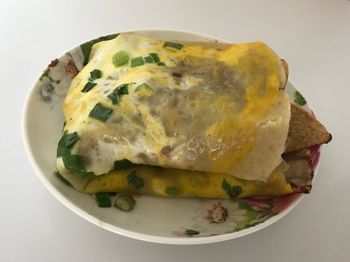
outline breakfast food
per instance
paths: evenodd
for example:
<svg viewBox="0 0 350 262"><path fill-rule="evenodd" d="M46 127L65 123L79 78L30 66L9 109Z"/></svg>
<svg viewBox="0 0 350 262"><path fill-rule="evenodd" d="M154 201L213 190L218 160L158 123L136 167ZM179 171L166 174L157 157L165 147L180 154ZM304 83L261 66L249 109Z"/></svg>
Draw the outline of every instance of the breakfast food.
<svg viewBox="0 0 350 262"><path fill-rule="evenodd" d="M290 103L285 90L288 74L288 66L266 44L259 42L240 44L203 43L160 40L142 37L132 34L121 34L116 38L98 43L93 46L88 63L73 80L63 106L65 120L64 133L58 144L57 155L57 169L62 177L80 191L87 193L119 192L169 196L216 198L230 198L254 196L274 196L297 192L310 192L312 178L312 167L309 162L310 147L328 142L332 137L323 126L306 111ZM120 198L121 203L126 203L126 198Z"/></svg>

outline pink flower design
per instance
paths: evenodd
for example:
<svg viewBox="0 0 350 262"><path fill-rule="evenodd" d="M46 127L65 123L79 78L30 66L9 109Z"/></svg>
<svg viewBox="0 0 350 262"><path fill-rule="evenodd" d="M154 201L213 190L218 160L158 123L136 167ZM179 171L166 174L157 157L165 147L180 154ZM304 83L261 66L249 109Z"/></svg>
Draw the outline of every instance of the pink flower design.
<svg viewBox="0 0 350 262"><path fill-rule="evenodd" d="M71 60L73 59L69 60L67 64L65 65L65 69L66 73L70 75L72 79L73 78L79 73L79 71L75 64L73 60Z"/></svg>
<svg viewBox="0 0 350 262"><path fill-rule="evenodd" d="M48 66L49 67L54 67L59 63L59 59L55 58L57 59L52 60Z"/></svg>

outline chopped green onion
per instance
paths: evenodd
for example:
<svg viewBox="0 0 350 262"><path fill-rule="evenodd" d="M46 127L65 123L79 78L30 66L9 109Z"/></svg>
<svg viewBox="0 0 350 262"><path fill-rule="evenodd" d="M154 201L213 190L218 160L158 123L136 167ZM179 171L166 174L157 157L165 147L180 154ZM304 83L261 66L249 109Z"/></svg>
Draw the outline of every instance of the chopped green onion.
<svg viewBox="0 0 350 262"><path fill-rule="evenodd" d="M62 160L66 169L73 172L83 178L91 178L95 176L96 175L92 172L88 172L85 168L83 161L83 159L81 156L72 154L69 152L67 153L66 153L62 156Z"/></svg>
<svg viewBox="0 0 350 262"><path fill-rule="evenodd" d="M242 190L240 186L235 186L231 187L230 195L232 199L233 198L237 197L241 194Z"/></svg>
<svg viewBox="0 0 350 262"><path fill-rule="evenodd" d="M184 45L179 43L169 42L165 42L163 46L163 47L167 47L175 49L180 50L182 49Z"/></svg>
<svg viewBox="0 0 350 262"><path fill-rule="evenodd" d="M73 187L71 183L66 179L57 171L55 172L54 173L59 180L68 186Z"/></svg>
<svg viewBox="0 0 350 262"><path fill-rule="evenodd" d="M72 154L69 151L62 156L62 160L66 169L78 175L83 178L91 178L95 176L96 175L92 172L88 172L85 168L83 161L83 159L81 156Z"/></svg>
<svg viewBox="0 0 350 262"><path fill-rule="evenodd" d="M101 192L99 193L95 193L95 195L96 201L98 206L103 208L107 207L111 207L112 205L111 199L110 198L109 193L105 192Z"/></svg>
<svg viewBox="0 0 350 262"><path fill-rule="evenodd" d="M145 83L141 84L135 88L135 92L138 92L142 90L153 91L153 90L150 86Z"/></svg>
<svg viewBox="0 0 350 262"><path fill-rule="evenodd" d="M121 195L118 195L115 201L114 206L119 209L126 212L131 211L134 207L136 202L134 198L132 196L124 194L119 194Z"/></svg>
<svg viewBox="0 0 350 262"><path fill-rule="evenodd" d="M117 192L108 192L109 196L116 196L117 194Z"/></svg>
<svg viewBox="0 0 350 262"><path fill-rule="evenodd" d="M72 154L68 153L70 154L64 154L62 157L62 158L65 168L69 170L77 173L82 175L83 177L86 172L82 157L78 155Z"/></svg>
<svg viewBox="0 0 350 262"><path fill-rule="evenodd" d="M85 93L88 92L97 85L97 83L87 82L83 89L80 91Z"/></svg>
<svg viewBox="0 0 350 262"><path fill-rule="evenodd" d="M158 66L165 66L167 65L163 62L158 62L158 64L157 62Z"/></svg>
<svg viewBox="0 0 350 262"><path fill-rule="evenodd" d="M153 59L155 63L161 62L160 61L160 59L157 53L149 53L149 54Z"/></svg>
<svg viewBox="0 0 350 262"><path fill-rule="evenodd" d="M70 152L75 143L79 140L79 136L76 131L75 133L64 133L60 140L58 144L57 151L57 157L61 157L64 153L69 152Z"/></svg>
<svg viewBox="0 0 350 262"><path fill-rule="evenodd" d="M297 105L302 106L304 106L307 102L306 100L299 91L295 91L294 96L294 101Z"/></svg>
<svg viewBox="0 0 350 262"><path fill-rule="evenodd" d="M110 40L115 38L120 34L113 34L111 35L103 36L93 40L87 42L81 45L80 47L83 54L83 65L85 66L88 62L90 55L92 47L94 44L102 41Z"/></svg>
<svg viewBox="0 0 350 262"><path fill-rule="evenodd" d="M129 59L129 55L124 51L120 51L116 53L115 53L112 58L112 60L113 64L117 67L122 66L128 63Z"/></svg>
<svg viewBox="0 0 350 262"><path fill-rule="evenodd" d="M185 232L185 234L188 236L192 236L200 234L198 233L200 232L195 230L189 229L188 228Z"/></svg>
<svg viewBox="0 0 350 262"><path fill-rule="evenodd" d="M145 57L144 58L145 63L153 63L154 61L153 57L150 55L149 55Z"/></svg>
<svg viewBox="0 0 350 262"><path fill-rule="evenodd" d="M64 133L58 144L57 151L57 157L62 157L62 160L64 165L66 169L71 171L85 178L86 177L93 177L95 173L91 172L88 172L85 168L82 157L78 155L71 154L71 151L74 145L79 139L77 132L73 132L75 133Z"/></svg>
<svg viewBox="0 0 350 262"><path fill-rule="evenodd" d="M131 65L129 66L134 67L135 67L139 66L144 65L144 61L142 57L140 56L141 57L136 57L131 59Z"/></svg>
<svg viewBox="0 0 350 262"><path fill-rule="evenodd" d="M130 84L122 84L113 90L107 97L111 100L113 104L118 104L116 103L120 102L122 96L128 94L128 85Z"/></svg>
<svg viewBox="0 0 350 262"><path fill-rule="evenodd" d="M127 177L127 179L128 183L134 185L136 189L140 189L144 187L144 182L142 178L137 175L136 171L134 171L130 173Z"/></svg>
<svg viewBox="0 0 350 262"><path fill-rule="evenodd" d="M130 161L126 159L122 160L118 160L114 162L114 168L113 168L114 170L123 169L130 168L136 165L137 164L135 164Z"/></svg>
<svg viewBox="0 0 350 262"><path fill-rule="evenodd" d="M224 191L226 191L226 192L230 197L231 198L236 198L240 193L241 195L242 190L240 186L235 186L231 187L229 183L224 179L223 180L221 186Z"/></svg>
<svg viewBox="0 0 350 262"><path fill-rule="evenodd" d="M101 71L97 69L94 70L90 72L90 76L89 81L93 81L102 77L102 71Z"/></svg>
<svg viewBox="0 0 350 262"><path fill-rule="evenodd" d="M108 119L109 115L111 114L113 110L102 105L103 104L97 103L94 108L90 111L89 116L90 117L101 121L104 122Z"/></svg>
<svg viewBox="0 0 350 262"><path fill-rule="evenodd" d="M178 196L179 194L179 193L176 187L172 186L168 186L165 191L165 193L171 196Z"/></svg>

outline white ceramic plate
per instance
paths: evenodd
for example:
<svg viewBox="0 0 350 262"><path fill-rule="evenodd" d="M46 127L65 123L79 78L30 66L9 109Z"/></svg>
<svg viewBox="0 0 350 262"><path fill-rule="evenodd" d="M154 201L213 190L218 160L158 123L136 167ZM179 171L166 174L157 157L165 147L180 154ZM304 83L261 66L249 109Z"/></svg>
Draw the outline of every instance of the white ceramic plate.
<svg viewBox="0 0 350 262"><path fill-rule="evenodd" d="M259 230L279 220L295 207L301 199L303 195L295 194L281 197L267 198L254 198L237 201L223 200L176 199L146 196L136 196L136 206L132 212L122 212L115 208L99 208L92 197L78 192L64 184L54 176L57 143L60 138L64 119L61 107L72 78L78 73L87 57L93 42L90 41L69 51L58 59L53 60L31 89L26 102L23 115L23 134L25 147L32 165L40 179L52 194L67 207L80 216L93 223L103 228L119 234L133 238L152 242L174 244L199 244L216 242L236 238ZM201 34L186 32L162 30L143 30L134 32L141 35L168 40L211 41L226 41ZM296 90L290 82L286 87L292 101L294 100ZM313 156L314 163L318 162L319 150L316 150ZM215 215L210 216L208 212ZM302 106L307 108L306 104Z"/></svg>

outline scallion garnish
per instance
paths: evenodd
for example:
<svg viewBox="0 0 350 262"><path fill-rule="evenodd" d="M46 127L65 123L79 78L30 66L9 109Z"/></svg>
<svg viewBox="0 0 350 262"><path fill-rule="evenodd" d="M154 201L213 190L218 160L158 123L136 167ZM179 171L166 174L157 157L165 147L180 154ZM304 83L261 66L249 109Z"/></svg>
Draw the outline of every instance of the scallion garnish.
<svg viewBox="0 0 350 262"><path fill-rule="evenodd" d="M179 193L176 187L174 186L169 186L165 189L165 193L171 196L178 196L179 194Z"/></svg>
<svg viewBox="0 0 350 262"><path fill-rule="evenodd" d="M114 35L109 35L100 37L96 39L89 41L81 45L81 50L83 54L83 65L85 66L88 62L90 55L92 47L94 44L99 42L113 39L119 35L120 34L112 34Z"/></svg>
<svg viewBox="0 0 350 262"><path fill-rule="evenodd" d="M87 82L83 89L80 91L85 93L88 92L97 85L97 83L89 82Z"/></svg>
<svg viewBox="0 0 350 262"><path fill-rule="evenodd" d="M240 186L234 186L230 187L232 186L224 179L223 180L221 186L224 191L228 194L230 198L235 198L239 195L241 194L242 190Z"/></svg>
<svg viewBox="0 0 350 262"><path fill-rule="evenodd" d="M153 59L155 63L161 62L160 61L160 59L157 53L149 53L149 54Z"/></svg>
<svg viewBox="0 0 350 262"><path fill-rule="evenodd" d="M118 160L114 162L114 170L123 169L130 168L136 165L137 164L135 164L130 161L126 159L122 160Z"/></svg>
<svg viewBox="0 0 350 262"><path fill-rule="evenodd" d="M63 154L62 158L65 168L84 178L90 178L95 176L96 175L92 172L89 172L86 170L84 165L82 156L77 155L69 153Z"/></svg>
<svg viewBox="0 0 350 262"><path fill-rule="evenodd" d="M149 55L145 57L144 58L145 63L151 63L155 62L152 56L150 55Z"/></svg>
<svg viewBox="0 0 350 262"><path fill-rule="evenodd" d="M111 100L113 104L118 104L116 103L120 102L122 96L128 94L128 85L130 84L122 84L114 89L107 97Z"/></svg>
<svg viewBox="0 0 350 262"><path fill-rule="evenodd" d="M201 232L195 230L189 229L188 228L185 232L186 235L191 237L195 235L197 235Z"/></svg>
<svg viewBox="0 0 350 262"><path fill-rule="evenodd" d="M113 64L117 67L122 66L128 63L129 59L129 55L124 51L120 51L116 53L115 53L112 58L112 60Z"/></svg>
<svg viewBox="0 0 350 262"><path fill-rule="evenodd" d="M98 206L103 208L107 207L111 207L112 205L111 199L110 198L109 193L105 192L101 192L99 193L95 193L95 195L96 201Z"/></svg>
<svg viewBox="0 0 350 262"><path fill-rule="evenodd" d="M99 103L97 103L94 108L90 111L89 116L90 117L101 121L104 122L108 119L109 115L111 114L113 110L107 107L106 107Z"/></svg>
<svg viewBox="0 0 350 262"><path fill-rule="evenodd" d="M68 186L73 187L71 183L66 179L57 171L55 172L54 173L59 180Z"/></svg>
<svg viewBox="0 0 350 262"><path fill-rule="evenodd" d="M94 176L94 172L88 172L85 168L82 157L78 155L72 154L71 155L71 151L75 143L79 140L79 135L75 132L73 133L64 133L58 144L57 151L57 157L62 157L62 160L65 168L85 178Z"/></svg>
<svg viewBox="0 0 350 262"><path fill-rule="evenodd" d="M69 155L63 155L63 160L65 168L67 169L78 173L85 172L85 166L84 168L82 157L78 155L71 154Z"/></svg>
<svg viewBox="0 0 350 262"><path fill-rule="evenodd" d="M136 172L137 171L134 171L130 173L127 177L127 182L130 184L135 185L133 186L137 189L140 189L144 187L144 182L143 178L140 177Z"/></svg>
<svg viewBox="0 0 350 262"><path fill-rule="evenodd" d="M169 42L165 42L163 46L164 47L166 47L175 49L180 50L182 49L184 45L179 43Z"/></svg>
<svg viewBox="0 0 350 262"><path fill-rule="evenodd" d="M131 65L129 66L134 67L135 67L139 66L144 65L144 61L142 57L140 56L141 57L136 57L131 59Z"/></svg>
<svg viewBox="0 0 350 262"><path fill-rule="evenodd" d="M60 140L59 141L57 149L57 157L60 157L64 155L65 153L70 152L75 143L79 140L79 136L77 132L73 132L75 133L64 133Z"/></svg>
<svg viewBox="0 0 350 262"><path fill-rule="evenodd" d="M94 70L90 72L90 76L89 81L93 81L102 77L102 71L97 69Z"/></svg>
<svg viewBox="0 0 350 262"><path fill-rule="evenodd" d="M131 211L134 207L136 202L134 198L132 196L125 194L119 194L116 199L114 205L114 206L122 211L126 211L124 212Z"/></svg>
<svg viewBox="0 0 350 262"><path fill-rule="evenodd" d="M165 66L167 65L163 62L158 62L158 64L157 62L158 66Z"/></svg>

